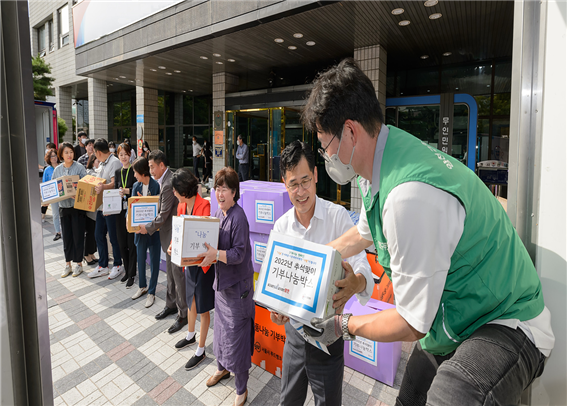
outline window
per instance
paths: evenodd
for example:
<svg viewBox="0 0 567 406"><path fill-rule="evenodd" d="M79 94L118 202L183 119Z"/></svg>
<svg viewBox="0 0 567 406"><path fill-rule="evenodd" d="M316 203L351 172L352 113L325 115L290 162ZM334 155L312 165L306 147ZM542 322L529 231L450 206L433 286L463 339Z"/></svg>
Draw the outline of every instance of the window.
<svg viewBox="0 0 567 406"><path fill-rule="evenodd" d="M46 24L48 33L48 38L49 52L50 52L54 51L55 47L55 45L53 35L53 20L49 20Z"/></svg>
<svg viewBox="0 0 567 406"><path fill-rule="evenodd" d="M60 9L59 8L58 15L58 20L59 42L59 46L60 48L69 43L69 14L68 5L66 5Z"/></svg>
<svg viewBox="0 0 567 406"><path fill-rule="evenodd" d="M44 25L38 28L38 53L44 55L46 50L46 25Z"/></svg>

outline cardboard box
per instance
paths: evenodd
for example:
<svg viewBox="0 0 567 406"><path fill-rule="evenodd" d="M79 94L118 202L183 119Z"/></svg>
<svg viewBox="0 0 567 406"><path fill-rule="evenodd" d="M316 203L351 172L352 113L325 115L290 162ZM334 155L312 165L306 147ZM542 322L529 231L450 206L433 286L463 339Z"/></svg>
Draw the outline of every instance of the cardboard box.
<svg viewBox="0 0 567 406"><path fill-rule="evenodd" d="M392 387L393 385L401 356L402 342L381 343L372 341L358 336L355 341L345 341L344 354L344 365ZM358 301L354 295L345 306L344 313L351 313L355 316L373 314L386 309L395 308L394 305L370 299L366 306L362 306Z"/></svg>
<svg viewBox="0 0 567 406"><path fill-rule="evenodd" d="M252 260L253 264L254 272L259 273L264 259L267 248L269 238L269 234L264 234L254 233L250 232L250 243L252 250Z"/></svg>
<svg viewBox="0 0 567 406"><path fill-rule="evenodd" d="M341 264L342 259L338 251L328 246L291 237L271 231L265 257L259 275L253 300L264 306L292 318L304 324L311 325L310 321L313 317L326 318L331 317L335 312L332 306L332 297L339 289L333 284L337 280L343 279L344 271Z"/></svg>
<svg viewBox="0 0 567 406"><path fill-rule="evenodd" d="M119 189L111 189L103 191L103 214L108 215L119 214L122 210L122 204L123 200L119 193Z"/></svg>
<svg viewBox="0 0 567 406"><path fill-rule="evenodd" d="M285 326L280 326L271 322L270 313L267 309L256 305L255 314L255 335L254 352L252 356L252 362L256 365L276 376L281 378L282 374L282 363L283 353L286 337Z"/></svg>
<svg viewBox="0 0 567 406"><path fill-rule="evenodd" d="M159 196L137 196L128 198L127 227L127 232L133 233L140 230L140 225L148 224L154 220L158 213Z"/></svg>
<svg viewBox="0 0 567 406"><path fill-rule="evenodd" d="M172 219L172 246L171 261L178 266L188 266L198 264L203 260L197 256L207 251L206 243L217 249L218 243L220 221L217 217L184 215L182 216L174 216Z"/></svg>
<svg viewBox="0 0 567 406"><path fill-rule="evenodd" d="M96 194L95 187L101 183L106 184L106 179L100 178L91 175L87 175L78 181L77 190L75 201L74 208L81 210L92 212L95 212L102 203L102 194Z"/></svg>
<svg viewBox="0 0 567 406"><path fill-rule="evenodd" d="M286 212L293 207L284 185L275 183L273 184L282 186L276 187L250 190L246 190L242 205L248 220L250 228L250 232L268 234L273 228L275 222Z"/></svg>
<svg viewBox="0 0 567 406"><path fill-rule="evenodd" d="M68 199L76 195L77 190L77 186L79 179L79 175L73 175L71 176L63 176L46 182L40 183L40 195L42 204L49 204Z"/></svg>

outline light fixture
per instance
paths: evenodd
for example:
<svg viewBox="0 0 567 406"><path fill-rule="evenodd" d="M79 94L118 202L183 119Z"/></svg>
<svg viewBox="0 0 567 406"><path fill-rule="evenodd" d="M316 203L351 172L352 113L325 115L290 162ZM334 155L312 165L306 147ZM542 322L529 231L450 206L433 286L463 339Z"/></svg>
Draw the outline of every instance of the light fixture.
<svg viewBox="0 0 567 406"><path fill-rule="evenodd" d="M294 38L298 38L298 39L303 37L303 34L299 33L294 33L293 36Z"/></svg>
<svg viewBox="0 0 567 406"><path fill-rule="evenodd" d="M134 80L129 80L130 83L134 83Z"/></svg>
<svg viewBox="0 0 567 406"><path fill-rule="evenodd" d="M115 80L119 80L119 78L114 78Z"/></svg>
<svg viewBox="0 0 567 406"><path fill-rule="evenodd" d="M213 53L213 56L216 57L220 57L221 55L217 53Z"/></svg>
<svg viewBox="0 0 567 406"><path fill-rule="evenodd" d="M181 71L179 70L174 70L174 73L181 73Z"/></svg>
<svg viewBox="0 0 567 406"><path fill-rule="evenodd" d="M298 48L295 46L288 46L288 49L291 50L295 50Z"/></svg>
<svg viewBox="0 0 567 406"><path fill-rule="evenodd" d="M429 58L429 55L422 55L420 58L424 60Z"/></svg>
<svg viewBox="0 0 567 406"><path fill-rule="evenodd" d="M217 61L216 64L221 65L224 63L220 61Z"/></svg>
<svg viewBox="0 0 567 406"><path fill-rule="evenodd" d="M276 38L275 37L274 42L279 43L283 43L284 41L284 40L280 38Z"/></svg>
<svg viewBox="0 0 567 406"><path fill-rule="evenodd" d="M186 93L186 91L184 90L181 92Z"/></svg>
<svg viewBox="0 0 567 406"><path fill-rule="evenodd" d="M164 66L158 66L159 69L165 70L167 68Z"/></svg>
<svg viewBox="0 0 567 406"><path fill-rule="evenodd" d="M189 89L189 92L193 92L193 90L191 89Z"/></svg>
<svg viewBox="0 0 567 406"><path fill-rule="evenodd" d="M172 73L170 72L166 72L166 75L172 75Z"/></svg>
<svg viewBox="0 0 567 406"><path fill-rule="evenodd" d="M489 85L485 86L489 88L491 86Z"/></svg>
<svg viewBox="0 0 567 406"><path fill-rule="evenodd" d="M430 7L434 6L438 4L438 0L427 0L426 2L425 0L424 6L426 7Z"/></svg>
<svg viewBox="0 0 567 406"><path fill-rule="evenodd" d="M227 61L232 63L236 61L233 59L227 59Z"/></svg>
<svg viewBox="0 0 567 406"><path fill-rule="evenodd" d="M151 68L150 69L151 71L155 72L158 70Z"/></svg>
<svg viewBox="0 0 567 406"><path fill-rule="evenodd" d="M410 21L408 20L403 20L399 22L398 21L398 25L402 26L406 26L410 24Z"/></svg>
<svg viewBox="0 0 567 406"><path fill-rule="evenodd" d="M141 80L140 79L136 79L136 82L140 82Z"/></svg>
<svg viewBox="0 0 567 406"><path fill-rule="evenodd" d="M429 93L430 91L428 88L427 92Z"/></svg>
<svg viewBox="0 0 567 406"><path fill-rule="evenodd" d="M307 41L306 44L308 46L314 46L316 43L313 41Z"/></svg>
<svg viewBox="0 0 567 406"><path fill-rule="evenodd" d="M452 52L447 52L443 53L443 56L447 57L452 55Z"/></svg>
<svg viewBox="0 0 567 406"><path fill-rule="evenodd" d="M200 56L200 59L206 60L209 58L205 56Z"/></svg>
<svg viewBox="0 0 567 406"><path fill-rule="evenodd" d="M119 78L125 79L127 77L123 76L119 76Z"/></svg>
<svg viewBox="0 0 567 406"><path fill-rule="evenodd" d="M440 13L434 13L430 15L429 14L429 19L433 20L438 19L442 17L442 14Z"/></svg>
<svg viewBox="0 0 567 406"><path fill-rule="evenodd" d="M394 15L400 15L404 13L406 11L402 8L395 8L397 9L393 9L391 13Z"/></svg>
<svg viewBox="0 0 567 406"><path fill-rule="evenodd" d="M455 90L459 90L458 86L457 88L456 86Z"/></svg>

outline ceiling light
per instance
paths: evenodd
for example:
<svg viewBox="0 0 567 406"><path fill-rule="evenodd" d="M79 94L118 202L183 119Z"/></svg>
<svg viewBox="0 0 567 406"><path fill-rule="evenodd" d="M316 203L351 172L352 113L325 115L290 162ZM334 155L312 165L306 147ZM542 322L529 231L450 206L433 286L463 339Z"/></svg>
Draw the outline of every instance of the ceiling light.
<svg viewBox="0 0 567 406"><path fill-rule="evenodd" d="M193 90L191 89L189 89L189 92L193 92Z"/></svg>
<svg viewBox="0 0 567 406"><path fill-rule="evenodd" d="M438 0L427 0L426 2L425 0L424 6L426 7L430 7L434 6L438 4Z"/></svg>
<svg viewBox="0 0 567 406"><path fill-rule="evenodd" d="M181 73L181 71L179 70L174 70L174 73Z"/></svg>
<svg viewBox="0 0 567 406"><path fill-rule="evenodd" d="M288 46L288 49L291 50L295 50L298 48L295 46Z"/></svg>
<svg viewBox="0 0 567 406"><path fill-rule="evenodd" d="M159 69L165 70L167 68L163 66L158 66Z"/></svg>
<svg viewBox="0 0 567 406"><path fill-rule="evenodd" d="M399 15L403 14L405 10L402 8L397 8L391 11L393 12L390 12L394 15Z"/></svg>
<svg viewBox="0 0 567 406"><path fill-rule="evenodd" d="M133 80L129 80L130 83L134 83L134 81Z"/></svg>
<svg viewBox="0 0 567 406"><path fill-rule="evenodd" d="M233 59L227 59L228 62L235 62L235 60Z"/></svg>
<svg viewBox="0 0 567 406"><path fill-rule="evenodd" d="M274 42L279 43L283 43L284 41L284 40L280 38L276 38L275 40L274 38Z"/></svg>
<svg viewBox="0 0 567 406"><path fill-rule="evenodd" d="M306 44L308 46L314 46L316 43L313 41L307 41Z"/></svg>
<svg viewBox="0 0 567 406"><path fill-rule="evenodd" d="M136 79L136 82L140 82L141 80L140 79Z"/></svg>
<svg viewBox="0 0 567 406"><path fill-rule="evenodd" d="M458 86L457 88L456 86L455 90L459 90Z"/></svg>
<svg viewBox="0 0 567 406"><path fill-rule="evenodd" d="M213 53L213 56L216 57L220 57L221 55L217 53Z"/></svg>
<svg viewBox="0 0 567 406"><path fill-rule="evenodd" d="M123 76L119 76L119 78L125 79L127 77Z"/></svg>
<svg viewBox="0 0 567 406"><path fill-rule="evenodd" d="M205 56L200 56L200 59L206 60L209 58Z"/></svg>
<svg viewBox="0 0 567 406"><path fill-rule="evenodd" d="M299 38L298 39L303 37L303 34L299 33L297 33L293 34L294 39L295 38Z"/></svg>
<svg viewBox="0 0 567 406"><path fill-rule="evenodd" d="M114 78L115 80L119 80L119 78Z"/></svg>
<svg viewBox="0 0 567 406"><path fill-rule="evenodd" d="M443 56L447 57L453 54L451 53L453 52L446 52L442 54L444 55Z"/></svg>
<svg viewBox="0 0 567 406"><path fill-rule="evenodd" d="M217 61L216 64L221 65L224 63L220 61Z"/></svg>
<svg viewBox="0 0 567 406"><path fill-rule="evenodd" d="M150 70L154 72L155 72L158 70L151 68Z"/></svg>
<svg viewBox="0 0 567 406"><path fill-rule="evenodd" d="M113 86L112 82L109 86Z"/></svg>
<svg viewBox="0 0 567 406"><path fill-rule="evenodd" d="M410 24L410 21L408 20L403 20L399 22L398 25L402 26L406 26Z"/></svg>
<svg viewBox="0 0 567 406"><path fill-rule="evenodd" d="M442 14L440 13L436 13L429 15L429 19L433 20L438 19L442 17Z"/></svg>
<svg viewBox="0 0 567 406"><path fill-rule="evenodd" d="M420 58L424 60L429 58L429 55L422 55Z"/></svg>
<svg viewBox="0 0 567 406"><path fill-rule="evenodd" d="M172 73L170 72L166 72L166 75L172 75Z"/></svg>
<svg viewBox="0 0 567 406"><path fill-rule="evenodd" d="M181 92L186 93L186 91L184 90Z"/></svg>

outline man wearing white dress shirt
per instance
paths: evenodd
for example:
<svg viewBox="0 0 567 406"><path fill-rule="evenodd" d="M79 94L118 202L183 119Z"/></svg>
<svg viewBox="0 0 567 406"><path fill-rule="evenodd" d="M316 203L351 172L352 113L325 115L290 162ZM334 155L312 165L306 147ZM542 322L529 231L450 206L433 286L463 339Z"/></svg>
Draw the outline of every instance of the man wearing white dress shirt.
<svg viewBox="0 0 567 406"><path fill-rule="evenodd" d="M313 319L311 324L323 330L316 338L323 343L332 341L339 335L348 340L357 335L379 342L418 341L408 361L396 404L400 406L441 405L509 405L519 403L522 392L543 372L545 359L550 355L554 342L549 310L545 306L540 282L533 263L501 205L473 172L451 156L424 143L412 135L393 126L386 126L373 84L352 59L347 59L317 77L303 113L303 120L307 127L317 132L329 176L339 184L347 184L357 176L363 203L359 224L330 244L345 256L355 254L372 245L376 247L379 261L392 281L397 308L365 316L339 315L324 321Z"/></svg>
<svg viewBox="0 0 567 406"><path fill-rule="evenodd" d="M316 194L317 174L313 153L310 146L296 140L282 151L280 163L282 178L294 207L282 216L274 225L275 232L317 243L326 244L338 237L355 225L344 207L318 198ZM281 383L281 406L301 405L305 402L308 382L311 386L316 405L341 405L344 364L344 344L342 339L338 339L327 347L328 354L311 344L301 335L303 324L271 311L271 320L278 325L285 324L286 334L286 341L283 354L283 367ZM345 303L355 294L364 306L372 294L374 282L369 264L364 252L348 258L342 263L345 270L345 279L337 281L335 285L342 289L333 298L333 306L341 313Z"/></svg>

